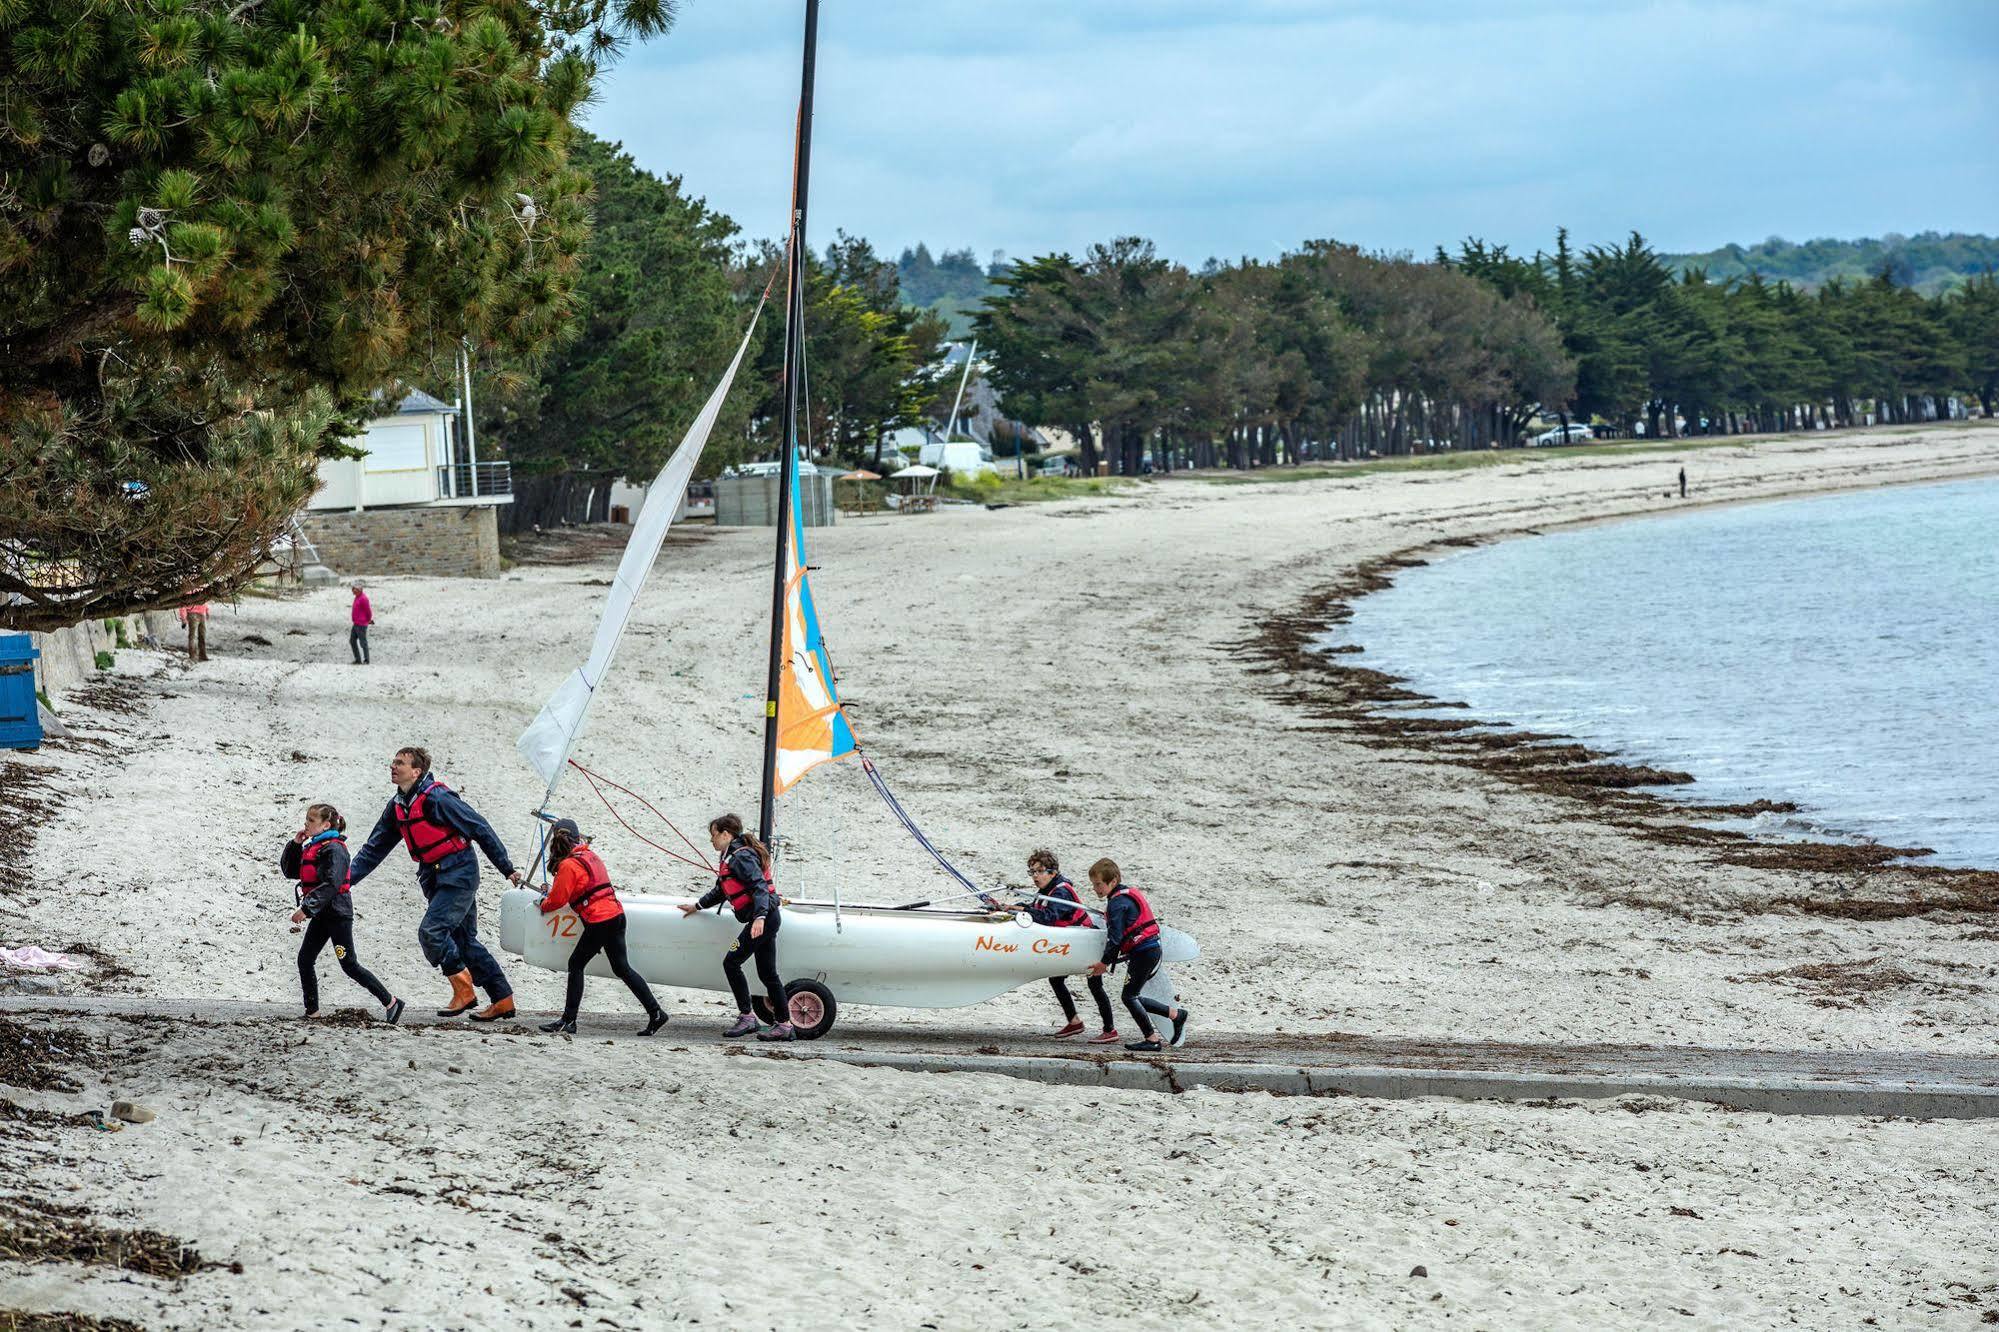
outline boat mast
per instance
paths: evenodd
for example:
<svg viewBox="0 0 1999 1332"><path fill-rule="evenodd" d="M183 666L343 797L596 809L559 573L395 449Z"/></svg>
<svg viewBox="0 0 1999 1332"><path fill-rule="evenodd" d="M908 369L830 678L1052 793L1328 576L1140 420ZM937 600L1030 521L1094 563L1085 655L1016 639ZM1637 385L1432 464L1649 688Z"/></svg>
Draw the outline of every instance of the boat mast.
<svg viewBox="0 0 1999 1332"><path fill-rule="evenodd" d="M794 444L800 400L798 371L803 359L802 338L805 274L805 243L818 0L806 0L804 45L795 152L794 187L788 241L787 297L782 379L781 452L766 707L766 728L758 837L769 847L774 833L776 763L779 735L778 700L781 675L787 576L787 554L791 533L790 499L796 464Z"/></svg>

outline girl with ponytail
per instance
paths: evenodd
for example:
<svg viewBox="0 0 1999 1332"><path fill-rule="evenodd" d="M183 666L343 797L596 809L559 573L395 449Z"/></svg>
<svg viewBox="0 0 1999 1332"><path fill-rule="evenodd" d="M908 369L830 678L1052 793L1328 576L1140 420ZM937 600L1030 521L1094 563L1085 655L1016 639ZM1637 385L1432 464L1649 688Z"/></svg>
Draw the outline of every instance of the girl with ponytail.
<svg viewBox="0 0 1999 1332"><path fill-rule="evenodd" d="M745 956L753 957L771 1009L778 1020L766 1031L757 1033L760 1040L785 1042L794 1038L785 991L776 966L776 943L781 921L778 899L770 883L771 859L767 848L754 836L746 832L739 816L727 813L709 822L711 844L721 858L716 884L696 902L681 906L687 917L726 900L743 928L723 959L723 969L740 1014L725 1036L738 1038L757 1031L758 1023L752 1011L750 989L742 971Z"/></svg>
<svg viewBox="0 0 1999 1332"><path fill-rule="evenodd" d="M349 882L351 861L344 837L346 821L332 805L320 803L308 806L302 828L284 845L279 871L300 884L295 893L297 908L291 917L294 925L305 924L304 936L297 958L306 1018L318 1014L317 957L329 941L341 968L349 978L369 991L384 1007L387 1022L398 1022L405 1008L356 957L352 928L353 914Z"/></svg>
<svg viewBox="0 0 1999 1332"><path fill-rule="evenodd" d="M540 1025L543 1032L574 1034L583 990L585 970L591 960L602 951L612 973L622 980L642 1005L649 1020L638 1036L651 1036L669 1020L645 981L630 967L626 945L627 919L601 858L591 849L574 820L564 818L552 822L546 860L556 873L553 882L538 904L543 915L565 910L574 912L582 923L581 935L569 957L564 1011L558 1019Z"/></svg>

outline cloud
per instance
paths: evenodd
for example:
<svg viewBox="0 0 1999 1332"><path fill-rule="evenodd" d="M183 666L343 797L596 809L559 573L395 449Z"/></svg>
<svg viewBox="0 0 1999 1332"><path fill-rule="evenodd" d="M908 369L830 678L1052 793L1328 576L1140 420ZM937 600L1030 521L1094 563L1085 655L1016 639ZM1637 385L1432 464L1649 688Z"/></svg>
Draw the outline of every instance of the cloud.
<svg viewBox="0 0 1999 1332"><path fill-rule="evenodd" d="M1419 252L1475 234L1531 251L1567 224L1581 241L1612 241L1637 228L1666 248L1703 248L1729 240L1990 226L1999 192L1991 150L1999 125L1974 4L1838 0L1712 1L1518 0L1514 3L1102 0L1090 3L830 0L822 9L811 219L815 241L842 227L891 252L917 241L1021 254L1080 248L1119 233L1147 234L1180 260L1273 254L1310 236ZM633 53L608 81L591 122L653 170L675 172L756 236L780 231L788 192L800 5L689 0L676 32Z"/></svg>

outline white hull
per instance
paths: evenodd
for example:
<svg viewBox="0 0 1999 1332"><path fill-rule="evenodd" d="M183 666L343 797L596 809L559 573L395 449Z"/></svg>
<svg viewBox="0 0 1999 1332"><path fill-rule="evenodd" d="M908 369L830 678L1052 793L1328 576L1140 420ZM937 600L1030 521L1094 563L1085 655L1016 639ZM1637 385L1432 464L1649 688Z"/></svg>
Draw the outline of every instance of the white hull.
<svg viewBox="0 0 1999 1332"><path fill-rule="evenodd" d="M777 967L784 981L813 980L825 985L840 1003L933 1008L972 1005L1037 980L1082 973L1103 954L1104 934L1100 928L1035 925L1024 913L999 922L979 914L806 902L788 902L783 905L777 951ZM632 967L651 984L727 991L720 963L742 927L726 910L683 916L680 907L689 897L619 892L628 920L626 946ZM501 946L530 965L563 972L582 929L574 912L539 913L535 891L516 888L502 894ZM1191 936L1169 929L1162 935L1167 962L1189 962L1200 954ZM588 965L587 975L611 974L601 955Z"/></svg>

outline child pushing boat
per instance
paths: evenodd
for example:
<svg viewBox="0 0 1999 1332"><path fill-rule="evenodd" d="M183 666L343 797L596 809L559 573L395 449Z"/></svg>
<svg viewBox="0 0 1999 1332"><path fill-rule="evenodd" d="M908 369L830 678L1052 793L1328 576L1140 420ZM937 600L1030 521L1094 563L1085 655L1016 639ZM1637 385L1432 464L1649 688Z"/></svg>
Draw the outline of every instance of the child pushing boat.
<svg viewBox="0 0 1999 1332"><path fill-rule="evenodd" d="M727 900L736 920L744 925L722 961L723 970L740 1013L737 1022L724 1034L735 1039L756 1032L759 1040L786 1041L794 1038L785 991L776 966L777 935L782 922L778 900L769 880L771 863L768 851L756 837L747 833L739 816L727 813L709 822L711 845L722 856L716 884L695 903L681 906L683 915L690 916ZM744 956L752 956L776 1023L766 1031L759 1032L743 967Z"/></svg>
<svg viewBox="0 0 1999 1332"><path fill-rule="evenodd" d="M1143 1039L1126 1043L1125 1049L1143 1053L1161 1051L1162 1045L1148 1015L1164 1016L1171 1024L1170 1043L1175 1046L1182 1044L1189 1015L1186 1009L1163 1003L1140 993L1162 964L1161 924L1143 893L1122 883L1120 866L1106 857L1094 863L1088 873L1093 887L1106 901L1106 939L1103 957L1089 969L1091 977L1100 977L1121 961L1128 967L1120 998L1137 1023Z"/></svg>
<svg viewBox="0 0 1999 1332"><path fill-rule="evenodd" d="M612 973L625 983L644 1008L648 1021L638 1036L651 1036L669 1021L647 983L631 968L626 951L627 918L603 861L589 845L574 819L556 819L551 828L546 858L555 871L553 882L538 904L543 915L565 910L575 912L581 923L581 935L569 957L564 1010L560 1017L539 1027L544 1032L574 1034L581 1000L586 966L601 951Z"/></svg>

